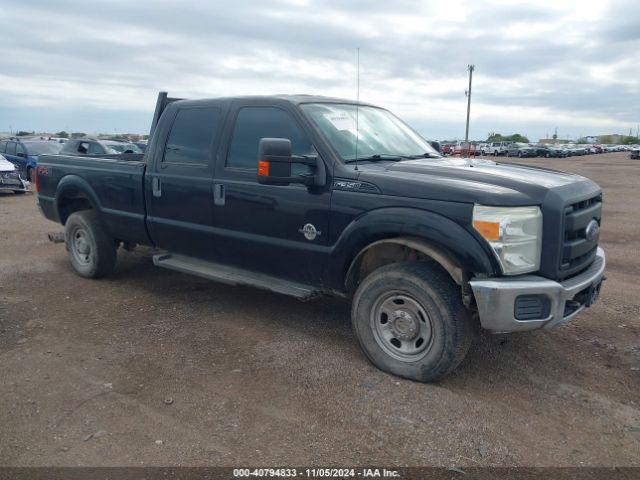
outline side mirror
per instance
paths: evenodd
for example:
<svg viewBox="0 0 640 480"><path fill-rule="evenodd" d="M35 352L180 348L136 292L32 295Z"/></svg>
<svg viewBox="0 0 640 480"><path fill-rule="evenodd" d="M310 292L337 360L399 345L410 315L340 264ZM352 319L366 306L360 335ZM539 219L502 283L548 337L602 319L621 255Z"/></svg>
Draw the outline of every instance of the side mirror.
<svg viewBox="0 0 640 480"><path fill-rule="evenodd" d="M258 163L257 178L259 183L273 185L288 185L291 183L298 183L306 185L310 187L317 186L324 186L326 183L326 173L324 164L318 156L296 156L292 155L292 148L290 139L278 138L262 138L259 143L258 152ZM291 168L292 164L302 164L310 166L313 173L292 176Z"/></svg>
<svg viewBox="0 0 640 480"><path fill-rule="evenodd" d="M21 152L17 152L17 156L19 157L26 158L26 157L25 153Z"/></svg>

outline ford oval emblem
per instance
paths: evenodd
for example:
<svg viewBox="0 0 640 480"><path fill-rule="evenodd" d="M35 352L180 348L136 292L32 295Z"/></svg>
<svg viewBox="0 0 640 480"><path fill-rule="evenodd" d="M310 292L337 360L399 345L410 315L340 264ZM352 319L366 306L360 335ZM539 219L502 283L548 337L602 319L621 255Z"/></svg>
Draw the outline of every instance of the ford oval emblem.
<svg viewBox="0 0 640 480"><path fill-rule="evenodd" d="M303 234L306 239L310 241L313 241L316 237L321 235L321 232L317 230L315 226L310 223L306 223L303 228L299 229L299 232Z"/></svg>
<svg viewBox="0 0 640 480"><path fill-rule="evenodd" d="M592 219L587 226L585 230L585 238L589 241L591 241L597 238L600 230L600 227L597 221L598 220Z"/></svg>

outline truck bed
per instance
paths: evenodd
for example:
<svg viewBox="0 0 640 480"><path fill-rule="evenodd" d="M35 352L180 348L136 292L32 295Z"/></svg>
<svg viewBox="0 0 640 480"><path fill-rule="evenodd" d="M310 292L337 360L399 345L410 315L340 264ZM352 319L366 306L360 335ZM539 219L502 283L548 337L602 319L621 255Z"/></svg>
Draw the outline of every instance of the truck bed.
<svg viewBox="0 0 640 480"><path fill-rule="evenodd" d="M99 210L110 232L119 240L145 244L150 243L145 226L144 175L146 168L143 154L122 154L118 155L87 156L44 155L39 158L39 165L43 168L38 172L39 205L43 213L48 219L63 223L66 221L64 205L59 205L56 199L62 191L80 191L80 186L89 187L81 189L92 194L78 194L77 201L89 201L94 208Z"/></svg>

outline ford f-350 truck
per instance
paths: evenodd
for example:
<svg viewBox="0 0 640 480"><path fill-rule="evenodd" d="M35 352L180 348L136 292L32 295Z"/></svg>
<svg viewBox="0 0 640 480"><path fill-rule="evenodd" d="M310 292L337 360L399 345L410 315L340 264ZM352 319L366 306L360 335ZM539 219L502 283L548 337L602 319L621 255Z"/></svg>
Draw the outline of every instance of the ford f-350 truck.
<svg viewBox="0 0 640 480"><path fill-rule="evenodd" d="M598 246L602 204L602 190L589 179L568 173L486 160L442 157L423 138L387 110L367 104L316 96L277 96L182 100L159 94L150 142L144 155L42 156L35 176L39 207L46 218L64 224L66 246L72 267L83 277L98 278L113 272L118 246L151 245L162 251L153 258L156 265L228 283L251 285L304 299L330 294L352 299L352 326L366 356L379 368L400 376L421 381L435 381L452 371L464 358L478 325L492 332L512 332L554 327L570 320L597 299L605 270L605 254Z"/></svg>

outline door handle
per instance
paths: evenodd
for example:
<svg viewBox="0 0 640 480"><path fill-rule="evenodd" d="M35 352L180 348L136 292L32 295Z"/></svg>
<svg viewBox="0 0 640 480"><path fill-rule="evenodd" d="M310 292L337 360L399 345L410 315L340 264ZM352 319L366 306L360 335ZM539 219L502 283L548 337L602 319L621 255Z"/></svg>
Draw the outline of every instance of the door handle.
<svg viewBox="0 0 640 480"><path fill-rule="evenodd" d="M223 184L213 184L214 205L219 206L224 206L225 204L225 185Z"/></svg>
<svg viewBox="0 0 640 480"><path fill-rule="evenodd" d="M153 196L157 198L161 197L162 194L161 189L161 185L160 178L157 177L153 177L152 182L152 192Z"/></svg>

